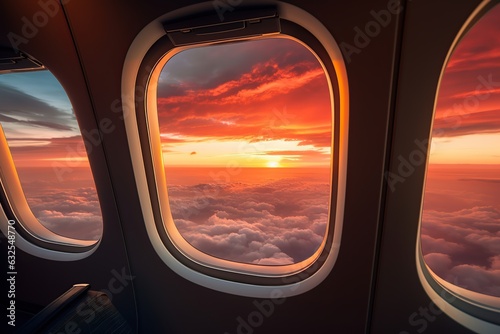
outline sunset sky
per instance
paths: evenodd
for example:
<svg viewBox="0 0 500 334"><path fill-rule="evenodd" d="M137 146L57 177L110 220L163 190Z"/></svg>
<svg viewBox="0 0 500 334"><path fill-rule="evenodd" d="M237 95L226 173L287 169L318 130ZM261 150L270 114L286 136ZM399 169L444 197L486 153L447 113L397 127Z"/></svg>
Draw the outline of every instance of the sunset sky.
<svg viewBox="0 0 500 334"><path fill-rule="evenodd" d="M323 240L327 229L330 186L332 111L328 84L324 70L314 55L302 45L289 39L268 38L264 40L241 42L189 49L172 57L163 68L158 89L158 112L170 205L175 223L184 238L196 248L211 255L233 261L264 265L281 265L299 262L313 255Z"/></svg>
<svg viewBox="0 0 500 334"><path fill-rule="evenodd" d="M17 166L22 167L52 167L55 161L65 164L70 159L73 167L79 160L83 167L88 166L85 150L83 148L81 134L69 100L65 92L55 77L49 71L35 71L0 75L0 121L6 136Z"/></svg>
<svg viewBox="0 0 500 334"><path fill-rule="evenodd" d="M421 236L422 250L426 263L439 276L451 283L473 291L500 297L500 6L497 5L471 28L459 43L447 65L440 87L433 130L432 146L425 189Z"/></svg>
<svg viewBox="0 0 500 334"><path fill-rule="evenodd" d="M189 49L178 54L168 61L162 71L158 91L158 109L165 164L169 166L224 166L230 161L242 167L328 167L330 163L332 117L330 94L324 70L311 52L299 43L288 39L270 38L263 40L234 43Z"/></svg>
<svg viewBox="0 0 500 334"><path fill-rule="evenodd" d="M32 211L42 224L54 232L69 237L86 240L98 240L102 233L102 220L98 199L79 128L72 110L71 104L64 90L54 76L49 71L35 71L0 75L0 121L10 148L25 195Z"/></svg>
<svg viewBox="0 0 500 334"><path fill-rule="evenodd" d="M500 164L500 114L498 110L500 105L500 7L496 6L479 21L461 40L455 50L447 66L441 83L434 122L431 158L431 163L477 163Z"/></svg>

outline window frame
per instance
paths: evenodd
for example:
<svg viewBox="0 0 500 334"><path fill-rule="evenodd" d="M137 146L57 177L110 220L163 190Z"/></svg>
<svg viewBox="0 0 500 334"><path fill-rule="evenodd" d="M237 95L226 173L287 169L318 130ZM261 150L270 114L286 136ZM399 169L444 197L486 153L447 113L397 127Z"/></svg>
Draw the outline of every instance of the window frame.
<svg viewBox="0 0 500 334"><path fill-rule="evenodd" d="M53 232L40 223L33 213L24 194L22 186L5 134L0 124L0 223L0 229L6 237L8 233L9 222L16 222L12 225L15 229L16 233L16 246L28 253L35 256L47 259L59 261L71 261L83 259L93 253L97 248L100 243L101 239L95 240L83 240L66 237L57 234ZM29 67L18 68L10 70L0 71L0 75L6 73L21 72L28 72L42 70L49 71L31 57L21 54L40 66L26 65Z"/></svg>
<svg viewBox="0 0 500 334"><path fill-rule="evenodd" d="M500 330L500 297L491 296L464 289L444 280L434 273L425 262L421 246L421 235L424 199L429 162L430 146L427 155L421 201L419 223L417 232L416 253L416 263L418 276L423 288L427 294L439 307L443 312L462 325L476 332L487 333L498 333ZM442 79L448 64L456 48L464 36L473 26L478 21L496 5L500 6L499 0L485 0L474 10L464 23L462 27L452 43L442 67L436 91L432 121L429 131L429 144L432 139L432 132L435 112L437 105Z"/></svg>
<svg viewBox="0 0 500 334"><path fill-rule="evenodd" d="M172 56L186 49L186 46L175 47L162 26L163 22L185 16L175 11L161 17L149 25L137 36L128 53L123 72L122 94L127 134L134 164L134 170L148 235L157 253L169 267L182 276L205 287L233 294L258 297L269 297L269 293L280 287L280 293L286 296L298 294L309 290L318 284L328 275L336 260L340 244L344 204L347 145L347 122L348 98L346 69L339 47L326 29L309 14L291 5L281 4L277 7L281 26L281 35L271 36L279 38L290 38L306 46L318 59L324 68L329 84L332 107L332 173L328 231L321 247L308 262L282 266L263 266L218 259L196 250L194 255L182 247L195 248L187 243L180 247L176 246L182 238L174 225L174 244L165 228L162 213L167 216L171 228L174 223L169 212L158 123L155 79L159 76L163 66ZM193 13L203 12L203 4L191 8ZM252 36L228 40L256 39L268 37ZM196 47L221 42L200 42ZM136 59L141 59L140 65Z"/></svg>
<svg viewBox="0 0 500 334"><path fill-rule="evenodd" d="M299 272L308 267L320 257L328 238L324 238L317 251L304 261L288 265L275 266L255 265L217 258L198 250L185 240L176 227L171 215L166 187L161 185L167 185L161 150L162 145L160 138L159 124L157 112L157 88L156 83L164 66L174 56L186 50L196 47L203 47L209 45L216 45L233 42L233 40L217 43L204 43L187 46L173 47L166 38L158 41L144 60L144 64L150 64L150 60L155 61L158 53L167 45L168 51L156 64L146 83L146 92L145 109L140 105L137 109L140 114L147 114L145 121L141 116L141 121L147 123L149 127L149 137L150 145L148 149L153 158L153 168L157 187L156 193L151 196L159 195L159 215L156 221L158 230L166 229L166 235L159 232L165 244L170 243L176 248L169 247L170 251L180 257L179 251L193 262L199 262L205 266L225 270L229 268L233 271L241 273L264 277L281 277ZM292 40L307 48L314 54L312 50L300 41L287 35L278 35L238 39L234 41L251 41L272 38L279 38ZM333 133L333 121L332 123L332 135ZM332 177L330 175L330 186Z"/></svg>

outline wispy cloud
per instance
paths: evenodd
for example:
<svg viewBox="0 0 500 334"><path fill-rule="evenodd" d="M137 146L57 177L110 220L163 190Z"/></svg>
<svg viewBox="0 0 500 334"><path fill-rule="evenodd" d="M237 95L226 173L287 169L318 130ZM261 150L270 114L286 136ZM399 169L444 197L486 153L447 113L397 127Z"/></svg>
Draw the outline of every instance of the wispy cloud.
<svg viewBox="0 0 500 334"><path fill-rule="evenodd" d="M52 166L52 161L71 161L71 166L76 166L75 164L79 161L81 166L88 166L88 162L87 153L83 144L81 135L72 137L52 138L41 138L33 137L8 139L11 152L17 167L38 166Z"/></svg>
<svg viewBox="0 0 500 334"><path fill-rule="evenodd" d="M450 137L461 136L471 134L500 132L500 68L497 63L500 56L500 7L496 6L476 23L459 42L445 70L440 87L435 119L434 130L435 135Z"/></svg>
<svg viewBox="0 0 500 334"><path fill-rule="evenodd" d="M158 92L158 109L161 132L182 137L190 141L199 139L263 141L272 140L287 140L320 147L329 147L331 138L331 111L329 90L324 71L313 54L298 43L289 40L277 39L269 39L247 43L232 44L185 51L169 61L164 69ZM205 66L200 69L200 62ZM165 137L164 143L170 141Z"/></svg>
<svg viewBox="0 0 500 334"><path fill-rule="evenodd" d="M63 135L70 133L74 134L77 129L73 126L76 122L74 117L70 111L64 111L46 102L35 96L0 82L0 98L2 102L0 105L0 121L10 137L30 135L30 131L40 134L45 134L48 136L54 136L54 132L63 131Z"/></svg>
<svg viewBox="0 0 500 334"><path fill-rule="evenodd" d="M448 137L461 136L473 134L498 133L500 132L500 107L499 109L483 111L457 116L450 115L449 117L436 118L433 127L433 132L436 137ZM499 101L499 108L500 106L500 99Z"/></svg>

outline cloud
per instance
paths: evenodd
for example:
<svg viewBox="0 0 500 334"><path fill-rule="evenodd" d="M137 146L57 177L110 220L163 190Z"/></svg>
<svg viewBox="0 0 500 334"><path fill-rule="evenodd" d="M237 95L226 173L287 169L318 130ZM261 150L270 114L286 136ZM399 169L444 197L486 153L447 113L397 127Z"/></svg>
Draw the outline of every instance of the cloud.
<svg viewBox="0 0 500 334"><path fill-rule="evenodd" d="M291 140L299 141L304 145L313 145L319 147L329 147L331 143L331 105L328 85L323 69L313 54L301 45L293 41L282 39L270 39L236 44L228 44L189 50L170 60L163 70L158 91L158 110L161 132L193 141L201 139L262 141L271 140ZM170 141L166 137L164 142Z"/></svg>
<svg viewBox="0 0 500 334"><path fill-rule="evenodd" d="M437 137L447 137L460 136L472 134L497 133L500 132L500 109L496 109L494 110L483 111L471 113L465 113L461 115L451 115L448 117L436 117L433 127L433 135ZM499 100L499 106L500 104L500 98Z"/></svg>
<svg viewBox="0 0 500 334"><path fill-rule="evenodd" d="M159 92L163 92L165 87L187 89L213 89L227 82L238 79L244 74L250 72L255 64L263 63L272 58L277 60L281 65L289 65L304 61L315 61L315 56L300 44L289 40L272 38L263 40L248 42L223 44L194 49L185 50L170 59L161 74ZM268 68L266 73L271 73L272 69ZM168 92L169 97L175 94ZM177 95L183 95L179 90Z"/></svg>
<svg viewBox="0 0 500 334"><path fill-rule="evenodd" d="M17 86L10 86L4 82L0 82L0 120L17 166L32 166L33 164L48 165L50 160L60 159L82 160L85 164L86 154L74 115L71 110L63 110L38 97L39 91L32 87L30 80L37 82L41 80L40 84L46 82L39 76L23 77L19 74L11 79ZM54 86L53 78L47 81L46 86L39 88L51 91L44 93L54 99L54 104L61 103L62 98L67 98L63 90ZM23 83L27 86L28 93L16 87L21 87ZM47 74L40 71L38 74Z"/></svg>
<svg viewBox="0 0 500 334"><path fill-rule="evenodd" d="M421 238L422 251L427 265L439 276L452 283L471 290L496 296L500 296L500 272L499 268L500 240L500 211L493 207L474 207L455 211L446 212L431 210L424 210L422 223Z"/></svg>
<svg viewBox="0 0 500 334"><path fill-rule="evenodd" d="M494 296L500 296L500 270L493 268L490 266L486 267L474 265L464 264L453 267L449 272L449 278L454 279L456 278L461 287L471 290Z"/></svg>
<svg viewBox="0 0 500 334"><path fill-rule="evenodd" d="M169 184L168 189L172 214L177 227L187 241L200 250L211 255L239 262L272 265L295 263L307 259L317 250L323 240L328 221L329 193L328 174L317 176L313 171L303 177L288 175L283 171L282 179L276 181L268 180L262 183L247 183L243 182L182 185Z"/></svg>
<svg viewBox="0 0 500 334"><path fill-rule="evenodd" d="M500 37L494 32L500 29L498 18L500 14L500 8L494 7L479 20L465 35L457 46L448 66L451 72L459 72L461 73L470 71L474 72L478 69L484 68L489 69L495 67L495 62L500 55L498 45L500 45Z"/></svg>
<svg viewBox="0 0 500 334"><path fill-rule="evenodd" d="M434 238L428 235L424 234L421 237L422 249L425 254L439 253L444 254L451 254L465 251L464 250L464 246L462 244L455 242L451 242L446 240L442 238Z"/></svg>
<svg viewBox="0 0 500 334"><path fill-rule="evenodd" d="M448 272L452 266L452 261L449 255L441 253L429 253L424 256L425 263L439 276L442 277L446 277Z"/></svg>
<svg viewBox="0 0 500 334"><path fill-rule="evenodd" d="M442 77L437 104L434 128L434 135L450 137L479 133L500 133L500 111L498 107L500 103L500 67L498 67L498 60L500 56L500 13L500 7L496 6L476 23L459 42L453 53Z"/></svg>
<svg viewBox="0 0 500 334"><path fill-rule="evenodd" d="M496 264L488 267L466 264L453 265L453 262L449 255L440 253L431 253L424 256L424 259L427 265L439 276L447 281L466 289L493 296L500 296L500 270L498 267L498 256L494 257L491 261Z"/></svg>
<svg viewBox="0 0 500 334"><path fill-rule="evenodd" d="M88 168L74 168L71 174L72 178L59 183L52 168L24 168L19 170L21 182L29 205L36 218L47 228L55 233L68 237L84 240L96 240L101 237L103 228L100 206L92 179Z"/></svg>
<svg viewBox="0 0 500 334"><path fill-rule="evenodd" d="M0 114L0 122L5 123L16 123L24 125L27 127L39 127L46 128L54 130L62 130L71 131L73 128L67 125L54 123L45 121L24 120L18 119Z"/></svg>
<svg viewBox="0 0 500 334"><path fill-rule="evenodd" d="M287 150L289 151L265 151L266 156L267 155L273 155L294 156L325 156L325 155L329 156L329 154L327 153L315 150L295 150L297 151L291 150Z"/></svg>
<svg viewBox="0 0 500 334"><path fill-rule="evenodd" d="M459 181L465 181L476 182L493 183L500 183L500 179L496 179L482 178L462 178L464 179L459 179Z"/></svg>
<svg viewBox="0 0 500 334"><path fill-rule="evenodd" d="M54 166L55 161L60 161L58 165L74 167L88 167L88 158L86 149L82 138L79 134L78 136L55 138L18 138L8 139L10 150L17 167L29 167L34 165L50 167Z"/></svg>
<svg viewBox="0 0 500 334"><path fill-rule="evenodd" d="M29 134L29 129L33 129L45 131L45 133L51 133L55 131L59 131L74 132L75 119L71 112L61 110L34 96L10 86L4 83L0 82L0 99L2 102L0 106L0 121L3 125L6 132L18 135Z"/></svg>
<svg viewBox="0 0 500 334"><path fill-rule="evenodd" d="M497 182L500 178L500 171L497 165L429 165L424 198L421 228L421 242L422 252L428 265L437 275L451 283L477 292L499 296L498 274L500 263L500 207L498 199L500 195L500 189Z"/></svg>

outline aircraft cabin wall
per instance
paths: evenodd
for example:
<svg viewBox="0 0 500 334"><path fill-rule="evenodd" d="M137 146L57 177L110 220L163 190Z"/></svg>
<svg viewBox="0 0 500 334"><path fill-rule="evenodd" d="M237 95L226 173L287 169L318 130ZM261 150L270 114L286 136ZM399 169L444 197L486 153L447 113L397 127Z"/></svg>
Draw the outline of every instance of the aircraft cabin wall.
<svg viewBox="0 0 500 334"><path fill-rule="evenodd" d="M428 138L431 129L436 91L442 68L452 44L467 19L481 1L426 0L398 1L393 0L319 1L290 0L279 3L271 1L171 1L63 0L60 4L46 7L52 0L26 2L2 1L0 5L0 47L11 47L12 34L26 36L25 24L42 11L52 10L47 21L18 43L18 49L42 63L61 83L69 97L81 130L91 134L100 129L100 137L88 155L102 212L103 232L98 245L85 257L64 261L36 256L18 247L16 251L16 304L31 309L48 304L76 283L90 283L93 290L105 290L111 295L112 303L138 333L422 333L425 321L425 333L472 333L444 313L416 324L408 319L422 307L428 307L432 301L422 286L418 275L415 255L426 164L416 167L413 174L397 185L397 191L391 191L386 180L386 171L398 172L398 156L408 156L415 148L414 140ZM334 92L335 104L347 109L348 124L345 192L335 195L344 199L340 247L333 268L317 286L300 294L283 297L279 302L256 296L245 296L217 291L184 278L167 265L150 238L141 188L151 180L141 180L137 173L138 159L132 152L145 143L131 141L130 120L138 115L124 112L125 99L129 96L123 90L128 65L139 66L144 59L131 57L131 47L146 27L163 15L180 20L191 15L214 10L221 3L235 13L251 6L266 4L277 5L278 11L298 7L323 25L343 52L343 63L335 63L336 68L346 68L348 100ZM364 39L358 34L371 22L380 28ZM373 13L391 13L383 25L376 23ZM2 234L2 253L7 254L7 238ZM138 122L137 133L148 133L149 129ZM144 93L139 85L135 98ZM333 84L334 91L347 88ZM336 131L347 131L335 123Z"/></svg>

